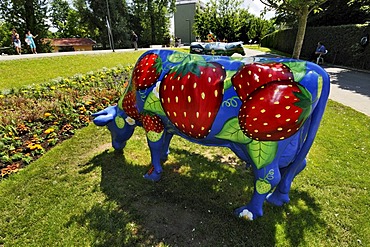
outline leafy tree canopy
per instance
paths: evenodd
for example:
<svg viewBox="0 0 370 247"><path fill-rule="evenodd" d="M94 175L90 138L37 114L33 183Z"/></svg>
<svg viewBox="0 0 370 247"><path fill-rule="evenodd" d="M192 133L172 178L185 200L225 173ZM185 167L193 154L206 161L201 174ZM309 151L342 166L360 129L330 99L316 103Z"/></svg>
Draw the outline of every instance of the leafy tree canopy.
<svg viewBox="0 0 370 247"><path fill-rule="evenodd" d="M272 22L270 21L263 20L249 13L247 9L241 8L242 1L238 0L219 0L221 1L210 0L205 6L205 8L201 8L198 4L194 21L194 29L196 34L203 40L207 40L207 35L211 33L220 40L224 40L225 39L230 42L242 40L245 43L249 43L249 41L258 41L272 29Z"/></svg>
<svg viewBox="0 0 370 247"><path fill-rule="evenodd" d="M308 0L304 1L300 0L259 0L270 10L274 9L277 14L290 14L294 16L297 21L297 29L298 29L294 48L292 58L299 58L302 47L303 42L306 28L307 24L308 15L314 10L318 10L320 6L328 0Z"/></svg>

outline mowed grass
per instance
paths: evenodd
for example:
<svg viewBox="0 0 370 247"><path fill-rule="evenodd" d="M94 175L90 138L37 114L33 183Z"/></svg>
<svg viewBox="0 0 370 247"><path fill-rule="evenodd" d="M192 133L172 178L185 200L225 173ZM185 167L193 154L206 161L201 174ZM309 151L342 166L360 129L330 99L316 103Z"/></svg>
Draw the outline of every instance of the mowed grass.
<svg viewBox="0 0 370 247"><path fill-rule="evenodd" d="M101 53L97 54L79 55L68 55L27 59L0 61L0 92L5 89L18 88L24 85L33 84L38 84L50 81L51 79L59 77L69 77L78 74L83 74L91 71L95 71L104 67L109 68L119 65L127 66L125 65L135 64L138 56L144 52L142 49L138 51Z"/></svg>
<svg viewBox="0 0 370 247"><path fill-rule="evenodd" d="M265 204L265 215L252 223L237 218L232 214L233 209L247 203L253 191L253 175L251 169L244 166L228 149L196 145L178 137L172 140L169 159L164 165L164 177L158 184L146 181L141 177L149 168L149 151L146 144L144 131L139 128L128 142L123 154L114 152L110 144L109 132L104 128L91 125L77 132L75 136L47 152L44 156L21 171L0 182L0 245L9 246L294 246L370 246L370 207L369 202L370 172L368 168L370 143L370 117L330 100L319 131L309 155L307 168L294 180L291 193L291 202L280 208Z"/></svg>
<svg viewBox="0 0 370 247"><path fill-rule="evenodd" d="M262 52L274 54L286 57L291 57L291 54L286 53L273 49L265 47L261 47L261 46L257 44L252 44L254 45L244 45L244 47L249 49L262 51Z"/></svg>

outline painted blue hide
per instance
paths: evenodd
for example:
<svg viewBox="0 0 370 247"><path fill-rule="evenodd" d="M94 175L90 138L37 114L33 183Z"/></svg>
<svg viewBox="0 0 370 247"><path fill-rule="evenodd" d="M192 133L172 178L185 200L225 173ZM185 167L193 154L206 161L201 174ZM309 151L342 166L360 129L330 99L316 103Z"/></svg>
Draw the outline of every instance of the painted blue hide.
<svg viewBox="0 0 370 247"><path fill-rule="evenodd" d="M228 147L240 158L252 166L255 178L255 188L252 198L249 203L235 210L235 215L252 220L263 215L263 204L265 200L275 205L281 206L289 201L289 193L293 179L306 165L306 157L312 145L327 103L329 93L330 83L328 74L316 64L299 60L280 58L235 58L216 56L205 56L182 53L170 50L151 50L146 52L139 58L129 85L117 106L112 106L94 114L94 123L99 126L108 126L112 136L112 144L115 149L122 150L128 140L132 135L136 126L143 126L147 133L147 139L151 154L151 163L154 167L144 177L149 180L158 181L162 174L161 162L165 161L169 153L169 145L173 135L178 135L190 141L204 145ZM236 89L236 85L233 76L245 66L250 64L282 64L290 69L294 78L294 82L309 93L311 101L307 116L293 135L273 141L259 140L251 134L247 137L247 132L241 130L239 124L241 120L241 106L253 98L242 99ZM208 114L215 114L215 117L206 135L201 137L191 135L174 122L173 114L166 110L167 104L164 99L165 87L161 84L168 83L174 83L167 78L172 75L178 76L179 80L186 88L187 83L182 76L191 74L185 69L188 64L193 65L197 62L202 70L205 63L214 66L225 72L221 75L222 91L220 104ZM139 64L141 67L142 59L155 55L156 69L160 64L160 69L154 82L143 87L142 82L138 82ZM254 151L257 146L262 153L265 146L271 150L264 162L257 161ZM136 113L130 107L124 107L130 93L134 95L134 106ZM159 120L158 126L153 127L146 121L150 119ZM266 85L278 85L278 80L255 89L255 91L264 90ZM180 108L176 112L180 115L189 110ZM141 74L141 81L148 70ZM180 91L175 91L181 100ZM129 114L122 109L131 109ZM153 75L148 75L145 79L149 80ZM189 80L194 80L195 76L191 75ZM120 123L117 119L123 119L126 121ZM230 127L233 131L224 130ZM203 82L200 78L198 84Z"/></svg>

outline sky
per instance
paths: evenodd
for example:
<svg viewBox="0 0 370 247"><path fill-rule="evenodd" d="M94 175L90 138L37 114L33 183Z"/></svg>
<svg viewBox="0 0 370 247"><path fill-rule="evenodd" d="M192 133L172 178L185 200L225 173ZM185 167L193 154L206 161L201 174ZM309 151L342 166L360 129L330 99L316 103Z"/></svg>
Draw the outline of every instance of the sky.
<svg viewBox="0 0 370 247"><path fill-rule="evenodd" d="M258 0L244 0L242 7L247 8L249 9L249 13L250 13L259 17L261 12L264 8L265 5ZM265 18L266 19L271 19L273 16L274 18L274 12L270 11L266 13Z"/></svg>

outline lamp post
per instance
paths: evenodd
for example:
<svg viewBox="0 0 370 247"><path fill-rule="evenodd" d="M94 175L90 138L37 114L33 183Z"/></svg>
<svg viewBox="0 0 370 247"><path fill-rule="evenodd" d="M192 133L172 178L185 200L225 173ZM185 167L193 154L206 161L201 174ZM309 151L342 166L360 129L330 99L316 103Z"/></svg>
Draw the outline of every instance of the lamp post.
<svg viewBox="0 0 370 247"><path fill-rule="evenodd" d="M188 25L189 37L189 45L191 45L191 20L190 19L186 19L186 21L190 24Z"/></svg>
<svg viewBox="0 0 370 247"><path fill-rule="evenodd" d="M109 42L113 52L115 52L114 47L114 42L112 33L110 25L111 22L110 17L109 7L108 0L106 0L107 10L107 15L108 13L107 20L107 24L108 34Z"/></svg>

